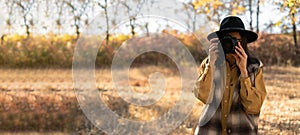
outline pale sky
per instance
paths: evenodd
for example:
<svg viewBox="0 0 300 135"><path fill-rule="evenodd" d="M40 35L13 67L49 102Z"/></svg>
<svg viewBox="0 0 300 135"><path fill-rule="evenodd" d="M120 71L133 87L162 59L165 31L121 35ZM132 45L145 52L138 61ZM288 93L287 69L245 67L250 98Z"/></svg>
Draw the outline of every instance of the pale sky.
<svg viewBox="0 0 300 135"><path fill-rule="evenodd" d="M264 25L268 24L272 21L274 23L276 22L284 16L285 15L278 10L277 11L275 6L271 4L267 3L263 3L265 5L261 6L260 23L260 30L264 30L266 26ZM38 18L38 21L39 20L35 26L33 33L39 33L44 34L48 32L49 31L57 31L55 24L53 20L49 20L49 18L45 18L42 11L44 10L46 5L42 6L41 7L37 13L33 14L33 18ZM150 28L150 32L154 32L157 30L161 29L162 27L166 27L166 22L169 23L170 28L171 27L176 27L179 25L172 25L172 22L168 21L163 21L163 19L161 18L154 18L156 17L146 20L147 21L151 24L149 27ZM23 22L21 17L15 19L14 29L12 31L20 34L24 34L25 32L24 26L20 26ZM4 33L5 27L6 29L5 22L5 18L9 17L6 15L7 14L1 13L0 18L1 23L0 24L1 33ZM65 26L61 31L68 34L74 34L74 30L67 21L64 25ZM247 11L246 15L240 16L243 21L244 21L246 29L249 29L249 14ZM124 31L129 31L128 23L123 25L119 32ZM253 18L253 23L254 29L255 31L256 21L256 13L254 10ZM50 17L56 18L55 13L57 11L51 11L50 9ZM277 28L273 27L273 33L280 33L280 28ZM68 20L72 20L72 16L68 15L64 15L64 19ZM88 11L91 18L95 17L97 13L93 13L90 11L92 10ZM165 14L164 12L165 16L162 13L162 17L167 17L168 18L170 16ZM102 12L100 9L95 11L99 13ZM182 29L182 27L178 27L177 29ZM2 0L1 0L1 4L4 5ZM217 26L209 26L212 27L216 27L217 30ZM187 1L185 0L177 0L180 1ZM45 25L47 28L49 29L45 29ZM128 32L122 32L125 33L130 33ZM170 14L175 14L174 12ZM253 9L256 10L256 7ZM159 15L161 14L157 14L155 15ZM139 28L136 29L139 30ZM54 7L49 7L52 8Z"/></svg>

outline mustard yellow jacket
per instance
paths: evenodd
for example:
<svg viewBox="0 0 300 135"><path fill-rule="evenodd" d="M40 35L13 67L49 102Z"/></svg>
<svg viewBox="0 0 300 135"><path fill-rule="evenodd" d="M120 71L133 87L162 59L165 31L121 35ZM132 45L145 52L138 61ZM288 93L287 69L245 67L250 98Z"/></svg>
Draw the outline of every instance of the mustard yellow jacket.
<svg viewBox="0 0 300 135"><path fill-rule="evenodd" d="M255 73L249 73L249 77L244 78L240 77L240 73L238 68L236 64L229 66L229 62L226 62L226 83L224 92L220 107L221 121L221 125L222 129L221 130L222 134L230 133L230 129L227 129L228 117L230 114L233 101L234 90L238 88L239 92L238 91L240 100L239 101L242 107L242 109L246 115L258 115L266 95L267 94L263 78L263 74L262 65L257 66ZM199 76L194 89L194 93L197 98L205 104L209 103L211 99L209 96L212 91L211 90L212 81L213 79L211 75L211 68L206 57L201 64L199 70ZM240 85L238 87L235 85Z"/></svg>

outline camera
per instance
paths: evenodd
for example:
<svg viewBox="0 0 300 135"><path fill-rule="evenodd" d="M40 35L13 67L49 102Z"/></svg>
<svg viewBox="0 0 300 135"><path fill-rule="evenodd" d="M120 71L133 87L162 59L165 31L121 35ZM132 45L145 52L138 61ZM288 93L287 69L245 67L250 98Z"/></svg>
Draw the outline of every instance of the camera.
<svg viewBox="0 0 300 135"><path fill-rule="evenodd" d="M220 41L221 45L225 54L235 53L235 46L238 46L238 41L237 39L232 37L228 35L225 36L220 39Z"/></svg>

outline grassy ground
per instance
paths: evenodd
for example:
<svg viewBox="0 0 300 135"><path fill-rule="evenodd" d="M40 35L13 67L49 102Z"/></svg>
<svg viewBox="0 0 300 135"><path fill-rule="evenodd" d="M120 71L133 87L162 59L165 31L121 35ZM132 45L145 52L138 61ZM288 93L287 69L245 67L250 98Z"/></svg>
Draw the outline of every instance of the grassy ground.
<svg viewBox="0 0 300 135"><path fill-rule="evenodd" d="M41 70L21 69L17 70L5 69L0 69L0 130L1 134L40 134L38 133L58 134L81 133L92 132L96 133L96 131L92 131L93 127L89 124L80 110L73 90L72 77L72 70L61 70L45 69ZM300 134L300 92L297 91L300 89L300 68L288 67L265 67L264 72L264 76L268 94L261 111L259 127L259 133L264 134ZM106 69L101 70L97 70L95 74L98 88L104 91L101 97L110 109L125 118L142 121L147 121L155 119L168 111L174 104L180 91L180 86L178 82L180 81L178 70L170 70L166 68L160 68L149 66L141 68L131 68L129 77L132 89L137 92L144 93L149 92L148 76L155 72L161 72L166 79L167 84L165 94L156 104L146 107L135 106L127 103L111 91L113 88L111 80L110 70ZM188 118L177 128L169 134L192 134L193 128L197 123L203 104L195 99L196 104Z"/></svg>

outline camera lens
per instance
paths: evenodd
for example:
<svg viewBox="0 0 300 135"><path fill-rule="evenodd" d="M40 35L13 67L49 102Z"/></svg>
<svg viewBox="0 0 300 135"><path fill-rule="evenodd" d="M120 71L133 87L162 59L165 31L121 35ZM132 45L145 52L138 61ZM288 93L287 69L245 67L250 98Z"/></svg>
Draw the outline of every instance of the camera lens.
<svg viewBox="0 0 300 135"><path fill-rule="evenodd" d="M235 46L237 45L237 41L233 38L230 36L224 36L220 41L224 52L225 54L234 53L235 53Z"/></svg>

